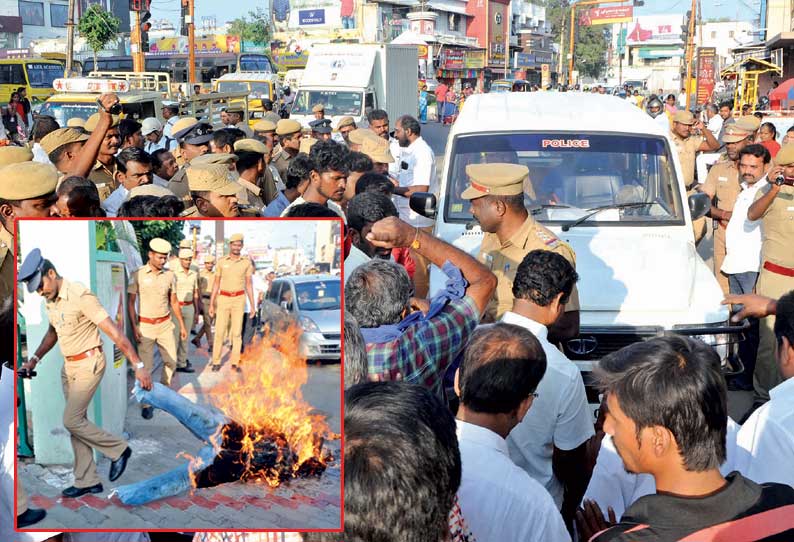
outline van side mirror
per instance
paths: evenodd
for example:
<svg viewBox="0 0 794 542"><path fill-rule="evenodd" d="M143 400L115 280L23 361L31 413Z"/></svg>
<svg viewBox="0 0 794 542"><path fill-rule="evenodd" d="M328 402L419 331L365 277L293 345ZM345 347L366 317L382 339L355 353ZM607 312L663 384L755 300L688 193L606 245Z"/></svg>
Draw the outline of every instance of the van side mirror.
<svg viewBox="0 0 794 542"><path fill-rule="evenodd" d="M409 205L412 210L425 217L431 219L435 219L437 215L437 199L434 194L426 192L417 192L410 195Z"/></svg>
<svg viewBox="0 0 794 542"><path fill-rule="evenodd" d="M688 203L691 216L693 220L705 216L709 211L711 207L711 199L706 193L697 192L688 197Z"/></svg>
<svg viewBox="0 0 794 542"><path fill-rule="evenodd" d="M283 309L287 311L291 311L292 307L292 303L291 302L283 301L280 304Z"/></svg>

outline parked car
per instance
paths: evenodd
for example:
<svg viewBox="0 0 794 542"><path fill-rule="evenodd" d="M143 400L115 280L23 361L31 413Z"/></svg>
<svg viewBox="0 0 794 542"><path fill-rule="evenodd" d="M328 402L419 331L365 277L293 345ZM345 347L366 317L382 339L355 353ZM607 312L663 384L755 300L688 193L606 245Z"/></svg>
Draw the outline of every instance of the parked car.
<svg viewBox="0 0 794 542"><path fill-rule="evenodd" d="M341 357L341 285L339 277L328 275L302 275L282 277L274 281L266 297L266 313L274 313L267 310L270 303L275 304L297 321L303 330L299 345L299 355L307 359L340 361ZM281 318L277 313L265 318Z"/></svg>

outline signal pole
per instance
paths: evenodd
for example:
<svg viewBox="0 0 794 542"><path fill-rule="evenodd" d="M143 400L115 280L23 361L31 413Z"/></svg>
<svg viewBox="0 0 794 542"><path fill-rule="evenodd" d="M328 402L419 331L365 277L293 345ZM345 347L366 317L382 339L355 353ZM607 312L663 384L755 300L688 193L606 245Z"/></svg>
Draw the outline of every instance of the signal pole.
<svg viewBox="0 0 794 542"><path fill-rule="evenodd" d="M67 23L67 50L65 62L65 72L64 77L68 78L71 76L73 67L74 41L74 35L75 29L74 18L75 4L76 0L69 0L68 6Z"/></svg>
<svg viewBox="0 0 794 542"><path fill-rule="evenodd" d="M130 37L131 39L131 51L133 59L133 71L137 73L144 72L145 68L144 53L142 49L141 38L141 32L140 11L134 11L132 29Z"/></svg>
<svg viewBox="0 0 794 542"><path fill-rule="evenodd" d="M189 75L189 81L191 85L196 82L195 57L195 22L194 9L195 5L194 0L187 0L188 6L188 19L186 22L188 26L188 49L189 59L188 63Z"/></svg>
<svg viewBox="0 0 794 542"><path fill-rule="evenodd" d="M692 7L690 13L690 18L688 22L688 32L685 57L686 65L686 79L685 83L686 93L686 109L690 111L691 99L692 67L693 62L695 45L694 41L695 23L696 18L697 0L692 0Z"/></svg>

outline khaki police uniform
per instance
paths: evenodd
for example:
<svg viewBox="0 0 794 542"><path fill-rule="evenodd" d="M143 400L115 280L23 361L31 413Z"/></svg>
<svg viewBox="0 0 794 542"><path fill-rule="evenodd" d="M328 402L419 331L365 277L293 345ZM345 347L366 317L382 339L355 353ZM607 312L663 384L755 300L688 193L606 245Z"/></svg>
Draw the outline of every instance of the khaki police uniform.
<svg viewBox="0 0 794 542"><path fill-rule="evenodd" d="M237 195L240 190L240 184L232 181L229 177L229 171L227 167L221 164L205 163L206 164L192 165L187 168L187 178L189 187L191 191L211 191L223 196ZM181 216L188 217L197 217L202 216L196 206L192 206L184 211Z"/></svg>
<svg viewBox="0 0 794 542"><path fill-rule="evenodd" d="M715 193L714 205L721 210L732 211L742 189L740 183L739 172L736 162L726 157L712 166L703 187L708 187L710 193ZM728 277L720 271L726 255L726 225L717 220L717 226L714 232L714 273L725 295L729 293Z"/></svg>
<svg viewBox="0 0 794 542"><path fill-rule="evenodd" d="M163 269L159 271L154 270L148 263L133 273L128 288L128 293L137 295L139 300L139 329L142 337L138 347L138 353L147 370L153 373L154 347L158 346L164 363L160 382L169 387L176 367L177 349L174 332L174 323L171 318L170 295L176 291L176 283L173 271Z"/></svg>
<svg viewBox="0 0 794 542"><path fill-rule="evenodd" d="M286 179L286 173L290 163L294 156L282 148L278 153L274 148L274 155L271 164L277 171L279 176L282 180ZM278 121L276 128L276 134L280 137L290 136L295 133L302 131L302 127L299 122L292 119L282 119Z"/></svg>
<svg viewBox="0 0 794 542"><path fill-rule="evenodd" d="M10 299L13 294L15 288L14 277L14 242L13 235L0 224L0 300L5 300Z"/></svg>
<svg viewBox="0 0 794 542"><path fill-rule="evenodd" d="M242 121L232 126L242 131L247 135L245 136L249 138L253 137L253 132L251 128L247 122L243 121Z"/></svg>
<svg viewBox="0 0 794 542"><path fill-rule="evenodd" d="M126 441L103 430L90 421L86 415L88 406L101 382L106 366L106 358L102 348L102 342L97 324L110 317L94 294L81 284L63 279L57 298L45 304L49 322L55 330L64 360L61 377L66 404L63 417L63 425L69 433L74 455L74 487L81 488L93 486L100 483L93 457L93 449L116 461L129 446Z"/></svg>
<svg viewBox="0 0 794 542"><path fill-rule="evenodd" d="M676 148L682 170L683 178L688 191L686 195L691 195L695 193L694 186L694 182L696 159L699 149L703 142L703 137L694 135L683 138L671 130L670 135ZM695 238L697 244L705 235L707 227L705 216L697 219L693 220L693 230ZM693 125L696 121L693 115L687 111L680 111L673 116L673 122L677 122L689 125Z"/></svg>
<svg viewBox="0 0 794 542"><path fill-rule="evenodd" d="M174 123L172 130L172 136L180 145L184 143L194 145L207 145L212 138L212 126L206 123L200 123L195 117L183 117ZM190 191L186 173L186 169L192 161L200 157L195 157L189 162L185 161L180 152L179 158L182 162L179 169L169 181L167 188L188 205L192 203L190 195Z"/></svg>
<svg viewBox="0 0 794 542"><path fill-rule="evenodd" d="M241 189L238 195L238 202L255 208L260 211L278 195L278 190L269 167L265 167L263 175L256 179L255 183L241 177L236 181L241 185ZM265 144L258 140L249 138L237 141L234 145L234 149L236 153L247 152L259 154L264 158L270 153Z"/></svg>
<svg viewBox="0 0 794 542"><path fill-rule="evenodd" d="M232 342L230 361L232 365L238 365L242 344L242 327L245 308L246 290L246 280L252 276L254 271L253 266L248 258L240 257L235 259L230 256L224 256L218 260L216 271L216 280L220 280L219 291L216 297L216 315L212 362L216 366L220 365L221 354L224 339L227 334L227 329Z"/></svg>
<svg viewBox="0 0 794 542"><path fill-rule="evenodd" d="M186 272L182 267L181 262L176 262L175 268L173 272L175 276L175 289L183 321L185 325L186 329L190 329L194 321L195 315L194 292L198 292L198 272L192 266ZM178 322L174 316L173 320L174 326L174 336L177 346L177 368L183 368L187 366L187 359L189 335L182 339L180 338ZM187 250L192 258L192 252L190 249L180 249L180 256L183 250Z"/></svg>
<svg viewBox="0 0 794 542"><path fill-rule="evenodd" d="M100 201L104 201L117 188L114 175L115 173L115 165L109 167L97 161L89 174L88 179L92 181L96 186L100 197Z"/></svg>
<svg viewBox="0 0 794 542"><path fill-rule="evenodd" d="M762 218L763 239L761 257L762 263L756 287L756 294L778 299L787 292L794 290L794 187L784 184ZM756 400L769 400L769 390L783 382L775 358L776 342L774 331L775 316L769 316L760 320L758 353L753 380ZM756 200L769 191L770 186L757 191ZM791 157L789 163L794 163L794 147L791 152L785 154Z"/></svg>
<svg viewBox="0 0 794 542"><path fill-rule="evenodd" d="M212 349L213 339L211 326L212 320L209 314L209 310L211 295L215 280L215 271L209 271L205 268L199 272L198 279L199 290L202 300L202 310L203 324L194 340L198 345L202 336L206 335L210 351ZM205 261L214 261L214 257L208 257Z"/></svg>
<svg viewBox="0 0 794 542"><path fill-rule="evenodd" d="M537 223L531 216L527 216L525 222L505 243L501 243L496 233L485 233L478 255L478 260L489 268L497 278L497 288L485 311L484 321L496 321L507 311L512 310L514 298L512 288L518 266L530 251L540 249L555 252L563 256L575 267L575 255L570 246L555 236L551 231ZM489 196L512 196L524 193L524 182L528 176L528 167L516 164L492 164L471 164L466 167L466 173L470 180L470 186L462 193L461 198L469 200ZM578 291L575 286L565 307L565 311L579 311Z"/></svg>

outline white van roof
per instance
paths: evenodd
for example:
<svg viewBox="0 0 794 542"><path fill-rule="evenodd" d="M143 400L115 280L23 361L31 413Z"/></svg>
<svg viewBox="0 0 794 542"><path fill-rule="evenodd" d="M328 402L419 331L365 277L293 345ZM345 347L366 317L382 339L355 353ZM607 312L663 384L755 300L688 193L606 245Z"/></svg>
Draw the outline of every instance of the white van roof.
<svg viewBox="0 0 794 542"><path fill-rule="evenodd" d="M466 99L464 106L453 127L451 135L489 131L506 131L523 130L542 131L581 130L587 132L625 132L654 135L667 135L651 117L641 109L623 99L614 96L572 92L520 92L476 94Z"/></svg>

